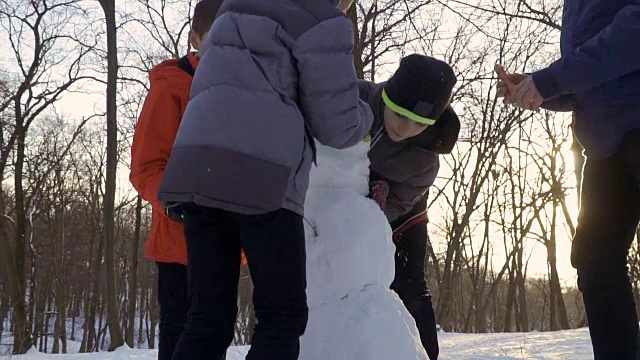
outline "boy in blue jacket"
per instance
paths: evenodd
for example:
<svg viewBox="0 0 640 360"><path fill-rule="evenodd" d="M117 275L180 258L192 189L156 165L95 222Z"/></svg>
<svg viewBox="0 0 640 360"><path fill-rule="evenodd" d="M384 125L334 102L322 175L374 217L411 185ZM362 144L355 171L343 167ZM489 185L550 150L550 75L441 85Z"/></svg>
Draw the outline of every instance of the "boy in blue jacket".
<svg viewBox="0 0 640 360"><path fill-rule="evenodd" d="M607 359L628 360L637 358L638 319L632 286L628 274L627 256L640 220L640 93L640 0L599 1L565 0L561 45L561 57L546 68L529 75L504 73L498 69L503 81L499 86L499 93L505 96L505 101L524 109L537 110L541 107L555 111L573 111L575 115L575 132L585 151L586 161L584 169L579 218L572 246L571 260L578 273L578 286L582 292L596 360Z"/></svg>

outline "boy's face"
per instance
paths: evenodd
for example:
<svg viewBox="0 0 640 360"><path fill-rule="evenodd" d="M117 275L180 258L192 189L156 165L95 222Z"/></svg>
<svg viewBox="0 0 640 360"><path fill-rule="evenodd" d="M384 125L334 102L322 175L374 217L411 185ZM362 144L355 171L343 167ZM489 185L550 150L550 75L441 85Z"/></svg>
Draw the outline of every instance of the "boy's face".
<svg viewBox="0 0 640 360"><path fill-rule="evenodd" d="M196 32L190 29L189 34L189 39L192 46L194 50L199 51L203 48L205 42L208 37L208 31L201 35Z"/></svg>
<svg viewBox="0 0 640 360"><path fill-rule="evenodd" d="M399 114L390 109L387 105L384 109L384 123L386 132L393 142L399 142L418 135L427 129L428 125L411 120L406 117Z"/></svg>

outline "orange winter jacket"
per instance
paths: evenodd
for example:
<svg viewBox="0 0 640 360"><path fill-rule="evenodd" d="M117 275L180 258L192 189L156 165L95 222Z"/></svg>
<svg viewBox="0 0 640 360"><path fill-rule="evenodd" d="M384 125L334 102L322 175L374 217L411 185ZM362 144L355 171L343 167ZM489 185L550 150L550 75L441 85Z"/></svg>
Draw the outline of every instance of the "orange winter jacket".
<svg viewBox="0 0 640 360"><path fill-rule="evenodd" d="M170 156L174 141L184 112L188 102L193 76L178 66L179 59L163 61L150 71L150 89L143 106L135 132L131 152L131 164L130 181L141 197L152 205L151 227L145 250L145 258L159 262L187 264L187 251L183 225L168 218L165 214L163 205L158 199L158 192L165 168ZM199 63L194 52L187 56L194 71ZM247 263L242 253L242 264Z"/></svg>

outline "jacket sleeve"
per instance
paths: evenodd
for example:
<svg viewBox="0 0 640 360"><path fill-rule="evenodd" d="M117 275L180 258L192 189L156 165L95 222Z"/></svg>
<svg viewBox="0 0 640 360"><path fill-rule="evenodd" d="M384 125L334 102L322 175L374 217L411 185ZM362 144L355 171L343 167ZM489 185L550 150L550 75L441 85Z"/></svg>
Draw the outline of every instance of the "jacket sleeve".
<svg viewBox="0 0 640 360"><path fill-rule="evenodd" d="M542 105L544 109L557 112L569 112L574 110L576 100L574 95L562 95L555 97L545 101Z"/></svg>
<svg viewBox="0 0 640 360"><path fill-rule="evenodd" d="M389 194L384 212L390 222L395 220L412 210L414 206L433 184L437 176L439 168L439 160L436 154L435 161L422 172L402 182L389 182Z"/></svg>
<svg viewBox="0 0 640 360"><path fill-rule="evenodd" d="M540 93L544 99L549 99L565 94L574 94L603 84L640 69L640 47L637 42L640 37L640 0L634 0L631 5L627 5L618 12L611 23L596 35L581 46L553 63L548 67L532 74L534 81Z"/></svg>
<svg viewBox="0 0 640 360"><path fill-rule="evenodd" d="M308 30L297 39L293 47L293 55L296 59L299 76L299 104L312 134L321 144L340 149L350 147L360 142L370 130L373 120L373 115L369 105L360 99L356 73L353 63L353 25L345 16L337 16L321 22Z"/></svg>
<svg viewBox="0 0 640 360"><path fill-rule="evenodd" d="M357 82L358 87L359 91L359 95L361 100L367 103L369 103L371 97L374 90L377 85L376 83L370 81L359 79Z"/></svg>
<svg viewBox="0 0 640 360"><path fill-rule="evenodd" d="M158 193L163 174L168 161L179 126L182 112L179 98L172 94L170 85L166 81L158 80L152 86L146 98L135 130L131 153L131 160L130 181L141 197L150 203L154 209L163 211L164 207L158 199Z"/></svg>

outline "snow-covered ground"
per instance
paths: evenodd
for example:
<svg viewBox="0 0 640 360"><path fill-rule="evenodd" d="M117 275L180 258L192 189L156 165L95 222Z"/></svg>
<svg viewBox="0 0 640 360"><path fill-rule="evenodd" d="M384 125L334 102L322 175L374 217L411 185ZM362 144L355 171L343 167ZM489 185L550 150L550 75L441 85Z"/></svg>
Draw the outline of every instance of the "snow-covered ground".
<svg viewBox="0 0 640 360"><path fill-rule="evenodd" d="M441 360L495 360L528 359L578 360L593 359L588 332L585 328L570 331L520 334L440 334ZM34 351L26 355L12 357L11 360L45 360L49 359L60 360L155 360L157 356L157 350L143 350L121 349L112 353L105 353L57 355L40 354ZM243 360L248 347L231 349L226 360ZM392 360L404 360L402 359L388 359ZM352 359L356 360L367 360L365 359Z"/></svg>
<svg viewBox="0 0 640 360"><path fill-rule="evenodd" d="M580 360L593 358L588 329L570 330L572 331L499 334L444 334L440 335L441 358L451 360L472 360L493 359L497 360L518 359Z"/></svg>

